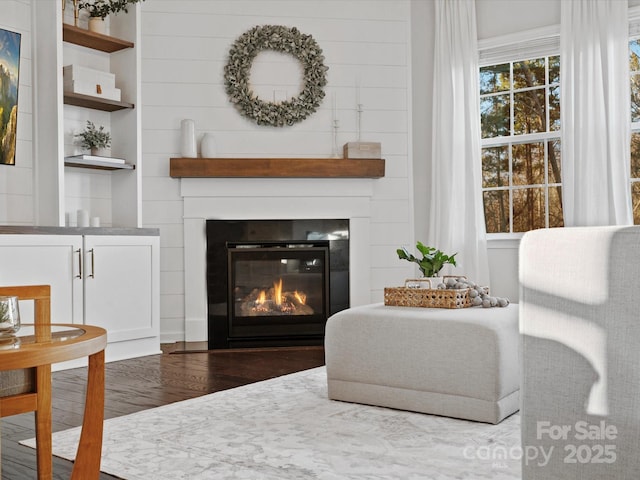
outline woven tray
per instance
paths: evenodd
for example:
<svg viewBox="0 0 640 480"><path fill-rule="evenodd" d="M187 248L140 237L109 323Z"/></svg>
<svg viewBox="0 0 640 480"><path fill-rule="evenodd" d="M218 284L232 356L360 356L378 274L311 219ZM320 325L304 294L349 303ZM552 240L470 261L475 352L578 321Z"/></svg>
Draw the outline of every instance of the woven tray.
<svg viewBox="0 0 640 480"><path fill-rule="evenodd" d="M451 309L462 308L466 308L471 306L471 299L469 295L470 288L458 289L446 289L418 288L415 286L424 280L421 279L417 280L407 280L404 287L388 287L384 289L384 304L390 306L422 307L429 308L447 308Z"/></svg>

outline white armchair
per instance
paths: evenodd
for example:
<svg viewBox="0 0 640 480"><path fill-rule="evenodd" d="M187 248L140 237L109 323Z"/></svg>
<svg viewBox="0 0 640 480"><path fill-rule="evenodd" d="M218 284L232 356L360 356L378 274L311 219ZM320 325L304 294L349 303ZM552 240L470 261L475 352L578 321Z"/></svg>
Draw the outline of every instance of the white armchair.
<svg viewBox="0 0 640 480"><path fill-rule="evenodd" d="M640 341L640 227L582 227L531 231L523 237L520 248L520 327L522 342L521 417L522 421L523 480L640 479Z"/></svg>

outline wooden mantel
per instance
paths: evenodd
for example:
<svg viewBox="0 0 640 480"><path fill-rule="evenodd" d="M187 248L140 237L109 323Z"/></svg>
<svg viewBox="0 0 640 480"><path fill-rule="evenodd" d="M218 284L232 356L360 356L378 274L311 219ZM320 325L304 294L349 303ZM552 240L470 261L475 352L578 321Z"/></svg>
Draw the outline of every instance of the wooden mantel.
<svg viewBox="0 0 640 480"><path fill-rule="evenodd" d="M170 176L176 178L192 177L245 178L379 178L385 175L385 159L306 158L170 158Z"/></svg>

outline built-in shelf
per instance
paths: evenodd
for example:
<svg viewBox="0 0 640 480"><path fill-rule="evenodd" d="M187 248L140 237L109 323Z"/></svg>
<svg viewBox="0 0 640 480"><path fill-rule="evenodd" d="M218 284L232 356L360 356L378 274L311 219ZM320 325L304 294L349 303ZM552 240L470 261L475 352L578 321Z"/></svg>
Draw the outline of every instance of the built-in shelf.
<svg viewBox="0 0 640 480"><path fill-rule="evenodd" d="M134 108L134 104L113 100L70 92L64 92L64 104L71 105L109 112L112 112L124 109L130 109Z"/></svg>
<svg viewBox="0 0 640 480"><path fill-rule="evenodd" d="M107 161L93 160L69 159L65 159L65 166L78 167L93 169L108 170L131 170L135 169L135 165L124 163L116 163Z"/></svg>
<svg viewBox="0 0 640 480"><path fill-rule="evenodd" d="M105 52L110 53L133 47L135 43L114 37L97 33L71 25L63 23L63 41Z"/></svg>
<svg viewBox="0 0 640 480"><path fill-rule="evenodd" d="M379 178L385 175L385 159L379 159L307 158L170 158L170 176L175 178L186 177L210 177L231 178L235 177L254 178Z"/></svg>

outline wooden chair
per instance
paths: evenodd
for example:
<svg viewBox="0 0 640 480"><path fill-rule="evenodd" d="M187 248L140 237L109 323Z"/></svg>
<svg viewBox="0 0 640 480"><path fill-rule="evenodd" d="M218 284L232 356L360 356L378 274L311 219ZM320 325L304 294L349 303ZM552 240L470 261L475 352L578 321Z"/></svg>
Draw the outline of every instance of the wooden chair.
<svg viewBox="0 0 640 480"><path fill-rule="evenodd" d="M51 364L28 369L5 371L0 371L0 418L35 411L35 420L38 480L52 479L52 434L51 413L52 409L51 400ZM49 329L37 328L51 323L50 316L50 286L45 285L28 286L0 287L0 296L18 296L20 300L34 300L34 320L36 336L50 336Z"/></svg>

